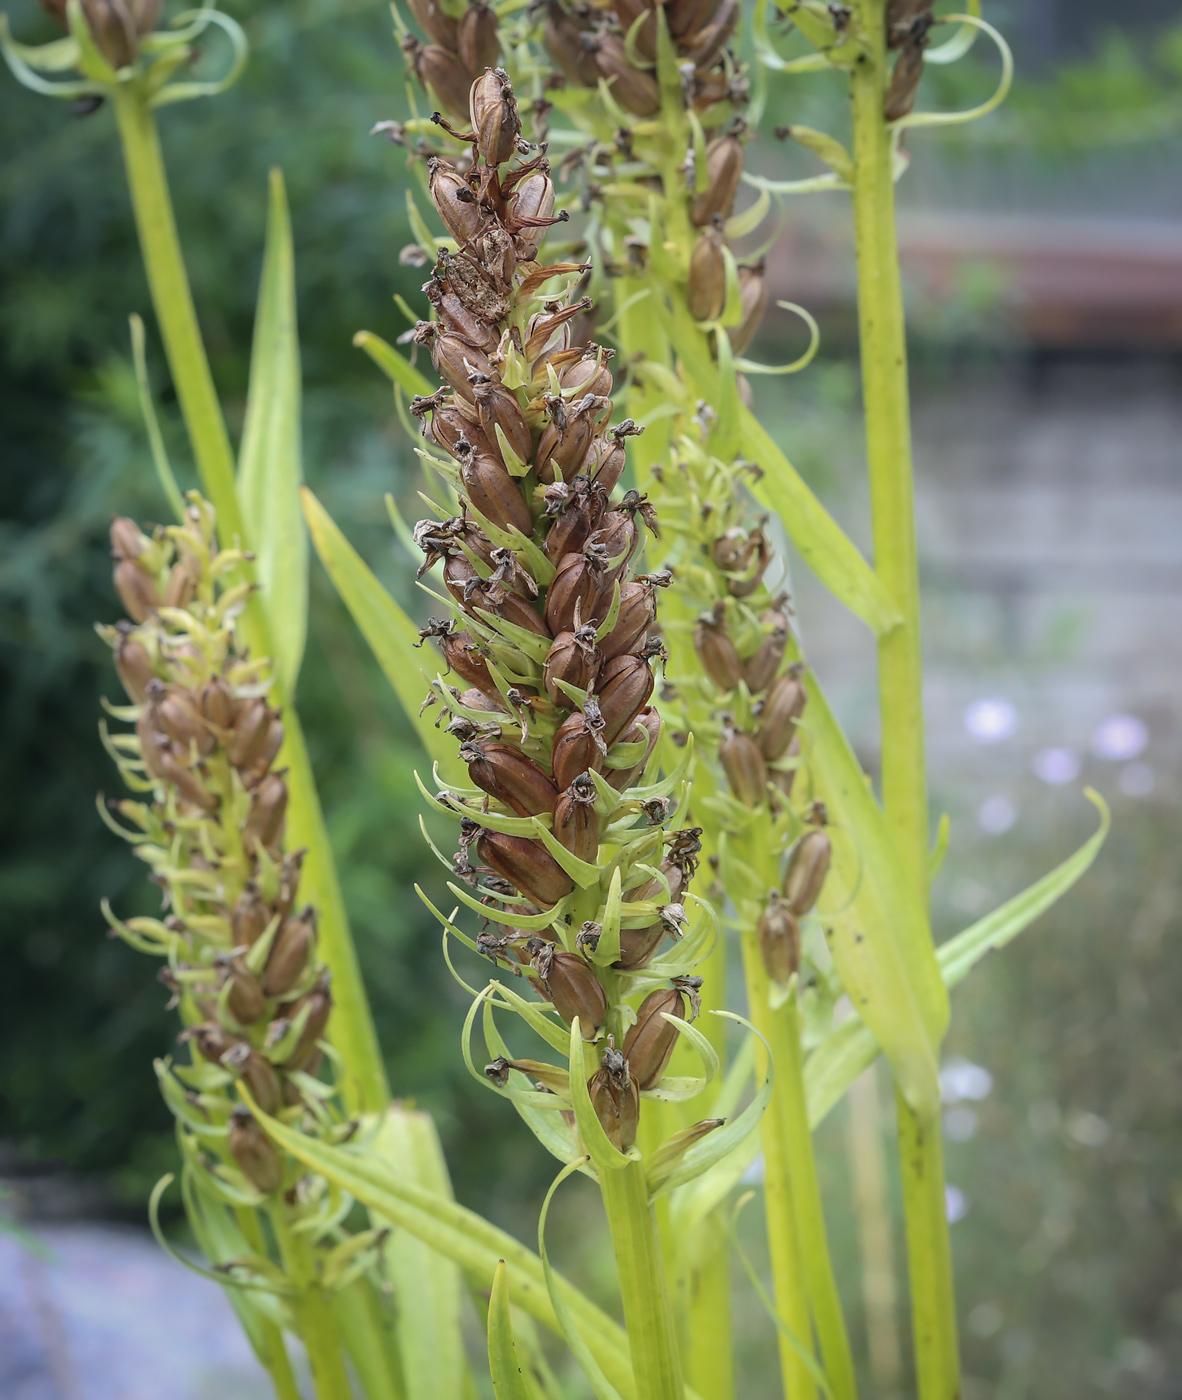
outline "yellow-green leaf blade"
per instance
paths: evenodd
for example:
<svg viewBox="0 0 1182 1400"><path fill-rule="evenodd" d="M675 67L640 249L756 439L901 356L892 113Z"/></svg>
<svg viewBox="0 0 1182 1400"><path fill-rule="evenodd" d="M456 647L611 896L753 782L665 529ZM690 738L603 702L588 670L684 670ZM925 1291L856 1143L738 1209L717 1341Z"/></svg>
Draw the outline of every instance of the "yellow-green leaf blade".
<svg viewBox="0 0 1182 1400"><path fill-rule="evenodd" d="M504 1259L498 1261L494 1275L488 1315L487 1333L490 1370L496 1400L531 1400L518 1357L513 1333L509 1302L508 1269Z"/></svg>

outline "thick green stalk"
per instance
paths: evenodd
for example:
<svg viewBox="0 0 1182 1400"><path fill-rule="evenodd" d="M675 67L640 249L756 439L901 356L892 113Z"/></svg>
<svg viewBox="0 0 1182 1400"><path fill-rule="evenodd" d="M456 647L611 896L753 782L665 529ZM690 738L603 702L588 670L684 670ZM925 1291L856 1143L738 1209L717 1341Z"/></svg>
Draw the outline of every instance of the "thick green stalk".
<svg viewBox="0 0 1182 1400"><path fill-rule="evenodd" d="M290 1362L282 1329L269 1319L262 1318L259 1325L269 1358L264 1364L272 1380L277 1400L300 1400L299 1388ZM237 1223L247 1243L254 1252L262 1256L266 1251L258 1214L252 1209L237 1206L234 1212Z"/></svg>
<svg viewBox="0 0 1182 1400"><path fill-rule="evenodd" d="M687 1277L686 1337L683 1349L689 1383L701 1400L734 1400L735 1387L729 1265L729 1242L721 1208L708 1215L699 1228L699 1238L694 1242L697 1258Z"/></svg>
<svg viewBox="0 0 1182 1400"><path fill-rule="evenodd" d="M667 1289L665 1272L655 1214L649 1202L643 1163L630 1161L625 1167L600 1172L600 1185L613 1243L637 1394L645 1400L683 1400L684 1390L679 1349Z"/></svg>
<svg viewBox="0 0 1182 1400"><path fill-rule="evenodd" d="M113 95L132 203L151 294L174 384L205 492L216 508L221 538L246 542L236 490L233 454L202 340L177 230L154 116L138 84L121 84ZM335 1008L331 1037L343 1057L342 1092L351 1111L380 1111L390 1100L379 1046L347 922L343 899L304 739L292 698L281 694L275 682L273 700L284 708L285 742L280 764L288 768L288 845L308 848L302 878L303 893L319 910L321 952L332 973ZM256 596L243 617L243 633L255 655L271 655L264 605Z"/></svg>
<svg viewBox="0 0 1182 1400"><path fill-rule="evenodd" d="M919 590L914 514L905 326L896 231L890 133L882 112L890 68L885 43L885 0L859 0L858 13L867 47L851 73L854 166L853 201L857 263L861 365L876 569L904 621L878 641L883 803L906 871L925 899L928 828L923 726ZM899 1143L908 1244L914 1348L920 1400L952 1400L959 1392L959 1369L950 1245L945 1215L942 1152L938 1129L924 1129L900 1097L898 1101Z"/></svg>
<svg viewBox="0 0 1182 1400"><path fill-rule="evenodd" d="M303 1342L312 1374L317 1400L352 1400L352 1393L344 1360L344 1347L330 1301L316 1278L307 1237L293 1231L286 1217L286 1206L281 1201L269 1212L284 1269L296 1292L289 1301L298 1334Z"/></svg>

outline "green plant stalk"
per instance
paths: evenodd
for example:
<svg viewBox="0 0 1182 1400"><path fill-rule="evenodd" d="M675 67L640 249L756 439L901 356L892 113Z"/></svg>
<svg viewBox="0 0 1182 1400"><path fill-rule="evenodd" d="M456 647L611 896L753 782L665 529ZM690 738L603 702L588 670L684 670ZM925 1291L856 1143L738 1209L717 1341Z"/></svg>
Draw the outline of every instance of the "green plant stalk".
<svg viewBox="0 0 1182 1400"><path fill-rule="evenodd" d="M384 1325L374 1288L367 1279L362 1278L333 1294L331 1302L333 1315L366 1400L406 1400L406 1390L398 1364L392 1331Z"/></svg>
<svg viewBox="0 0 1182 1400"><path fill-rule="evenodd" d="M222 538L246 541L236 492L233 454L202 340L180 244L154 115L139 84L120 84L113 96L136 224L156 316L185 423L204 488L216 510ZM291 847L308 849L303 875L305 893L319 910L322 954L332 973L335 1006L332 1037L343 1058L342 1093L352 1111L380 1111L389 1101L389 1092L375 1029L362 981L303 734L294 705L274 684L274 700L284 708L285 741L282 761L288 768L289 803L288 828ZM265 611L256 595L243 618L245 637L256 655L271 655Z"/></svg>
<svg viewBox="0 0 1182 1400"><path fill-rule="evenodd" d="M649 1199L643 1162L631 1160L625 1167L600 1171L600 1188L612 1238L637 1395L645 1400L683 1400L684 1394L680 1353L666 1283L666 1277L655 1213Z"/></svg>
<svg viewBox="0 0 1182 1400"><path fill-rule="evenodd" d="M260 1324L270 1358L266 1365L274 1387L277 1400L300 1400L299 1388L290 1362L282 1329L275 1323L264 1318ZM266 1252L258 1215L252 1208L236 1207L234 1213L236 1221L246 1242L255 1253L265 1256Z"/></svg>
<svg viewBox="0 0 1182 1400"><path fill-rule="evenodd" d="M861 364L876 570L904 621L878 640L883 802L906 871L926 901L928 826L923 726L919 591L914 512L905 324L896 232L890 133L882 112L889 71L885 43L885 0L860 0L858 12L868 48L851 73L854 173L852 194L856 243ZM920 1400L952 1400L959 1392L959 1368L950 1244L945 1214L942 1151L938 1130L926 1130L898 1097L899 1144L907 1233L916 1373Z"/></svg>
<svg viewBox="0 0 1182 1400"><path fill-rule="evenodd" d="M281 1200L270 1209L270 1217L283 1266L296 1291L290 1301L298 1334L303 1342L312 1374L317 1400L352 1400L352 1393L344 1360L344 1348L329 1299L317 1282L308 1240L291 1228L286 1217L286 1207Z"/></svg>
<svg viewBox="0 0 1182 1400"><path fill-rule="evenodd" d="M683 1352L690 1383L701 1400L733 1400L735 1389L733 1357L733 1332L729 1272L729 1241L720 1209L708 1215L699 1228L700 1238L695 1242L699 1256L686 1281L689 1293L686 1309L687 1329Z"/></svg>

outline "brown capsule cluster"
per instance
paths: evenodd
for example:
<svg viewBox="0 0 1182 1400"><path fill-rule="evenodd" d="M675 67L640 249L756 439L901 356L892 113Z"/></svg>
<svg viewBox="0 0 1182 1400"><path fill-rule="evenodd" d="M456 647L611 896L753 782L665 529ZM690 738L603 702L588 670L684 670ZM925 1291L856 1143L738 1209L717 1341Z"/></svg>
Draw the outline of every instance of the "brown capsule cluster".
<svg viewBox="0 0 1182 1400"><path fill-rule="evenodd" d="M932 11L932 0L891 0L886 13L886 31L888 48L899 51L884 98L884 117L888 122L897 120L913 110L924 65L924 54L929 42L929 32L935 20Z"/></svg>
<svg viewBox="0 0 1182 1400"><path fill-rule="evenodd" d="M80 0L83 16L99 50L116 70L135 62L139 50L141 38L155 29L161 8L161 0ZM68 30L67 7L66 0L40 0L41 6L64 30Z"/></svg>
<svg viewBox="0 0 1182 1400"><path fill-rule="evenodd" d="M302 853L282 851L287 784L274 764L283 741L283 721L266 699L268 665L252 660L235 642L233 617L236 610L214 579L226 574L214 540L212 509L192 497L185 526L147 536L125 518L111 526L116 589L133 617L101 631L113 647L116 668L131 705L124 713L135 729L113 753L131 784L150 795L150 801L113 803L166 894L167 913L159 933L172 947L166 982L173 989L196 1064L213 1064L240 1081L267 1114L302 1103L299 1074L316 1072L332 1003L328 973L317 960L317 912L298 901ZM259 1191L276 1190L283 1177L283 1164L247 1108L225 1092L204 1095L203 1107L228 1119L228 1151Z"/></svg>
<svg viewBox="0 0 1182 1400"><path fill-rule="evenodd" d="M800 968L802 938L799 920L812 910L820 894L831 861L831 841L823 829L824 813L820 810L814 814L818 824L807 829L790 851L781 890L771 890L757 925L761 953L768 976L776 985L785 986Z"/></svg>
<svg viewBox="0 0 1182 1400"><path fill-rule="evenodd" d="M453 118L462 121L468 117L468 97L473 81L499 62L501 47L496 14L483 0L471 0L458 18L446 12L436 0L409 0L410 9L427 42L407 33L402 46L410 67L418 80Z"/></svg>

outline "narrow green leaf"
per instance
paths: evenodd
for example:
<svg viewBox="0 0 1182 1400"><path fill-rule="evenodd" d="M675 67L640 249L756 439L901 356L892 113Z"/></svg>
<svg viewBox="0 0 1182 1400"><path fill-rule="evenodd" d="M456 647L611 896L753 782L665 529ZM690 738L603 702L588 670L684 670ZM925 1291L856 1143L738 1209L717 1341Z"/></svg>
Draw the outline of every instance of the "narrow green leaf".
<svg viewBox="0 0 1182 1400"><path fill-rule="evenodd" d="M880 637L900 623L900 614L866 559L827 511L749 410L741 409L741 451L764 470L764 476L751 487L757 498L780 516L785 530L805 561L827 588Z"/></svg>
<svg viewBox="0 0 1182 1400"><path fill-rule="evenodd" d="M510 1313L507 1264L503 1259L496 1264L490 1298L487 1331L489 1364L496 1400L531 1400L522 1367L517 1354Z"/></svg>
<svg viewBox="0 0 1182 1400"><path fill-rule="evenodd" d="M422 651L416 648L418 629L396 601L387 592L310 491L305 487L302 494L305 512L315 548L340 597L361 630L423 744L446 778L464 776L455 749L429 718L418 714L429 681Z"/></svg>
<svg viewBox="0 0 1182 1400"><path fill-rule="evenodd" d="M282 172L271 170L266 243L253 338L249 384L237 482L244 524L256 558L256 572L268 621L274 660L285 695L293 695L305 645L307 622L307 541L299 498L301 478L301 394L292 237Z"/></svg>
<svg viewBox="0 0 1182 1400"><path fill-rule="evenodd" d="M184 521L184 503L169 461L154 406L146 363L144 323L138 315L132 314L130 321L134 366L141 408L154 464L162 490L178 522Z"/></svg>
<svg viewBox="0 0 1182 1400"><path fill-rule="evenodd" d="M412 395L427 396L433 393L436 387L399 352L382 338L371 332L363 330L355 334L353 344L364 351L393 382Z"/></svg>

